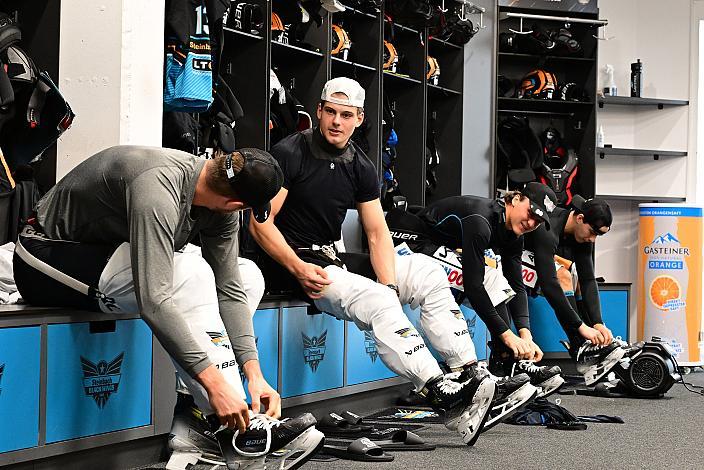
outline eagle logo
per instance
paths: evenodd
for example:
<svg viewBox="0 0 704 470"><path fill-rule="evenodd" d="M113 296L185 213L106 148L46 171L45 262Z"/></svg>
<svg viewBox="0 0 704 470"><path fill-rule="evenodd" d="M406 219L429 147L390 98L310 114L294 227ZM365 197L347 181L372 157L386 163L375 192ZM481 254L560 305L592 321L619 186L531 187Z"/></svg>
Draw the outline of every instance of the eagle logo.
<svg viewBox="0 0 704 470"><path fill-rule="evenodd" d="M364 331L364 338L365 350L371 359L372 363L374 363L378 357L378 352L375 340L372 332L368 331Z"/></svg>
<svg viewBox="0 0 704 470"><path fill-rule="evenodd" d="M466 321L470 336L473 340L475 334L476 324L476 315L474 315L471 319L467 319Z"/></svg>
<svg viewBox="0 0 704 470"><path fill-rule="evenodd" d="M93 397L99 409L103 409L112 393L117 393L121 377L121 368L124 357L124 351L110 361L101 360L95 363L82 356L80 358L83 374L83 384L86 395Z"/></svg>
<svg viewBox="0 0 704 470"><path fill-rule="evenodd" d="M313 373L317 370L319 363L324 359L327 330L325 330L318 336L308 337L306 334L302 333L303 347L303 352L305 363L309 364Z"/></svg>

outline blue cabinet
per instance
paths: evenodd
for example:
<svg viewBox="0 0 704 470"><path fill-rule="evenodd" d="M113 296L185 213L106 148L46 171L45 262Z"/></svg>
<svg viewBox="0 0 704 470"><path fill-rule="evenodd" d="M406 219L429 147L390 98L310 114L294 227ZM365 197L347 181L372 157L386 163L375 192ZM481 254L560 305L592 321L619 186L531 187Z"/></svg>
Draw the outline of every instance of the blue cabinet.
<svg viewBox="0 0 704 470"><path fill-rule="evenodd" d="M46 442L50 443L151 424L152 368L152 333L141 319L114 321L114 329L95 328L91 331L91 323L56 324L47 326L47 384L46 407Z"/></svg>
<svg viewBox="0 0 704 470"><path fill-rule="evenodd" d="M531 329L534 340L545 353L566 353L565 349L558 341L568 339L560 325L554 312L544 297L540 296L535 298L529 297L529 305ZM600 287L600 297L603 321L611 330L614 336L619 336L625 340L628 340L629 291L628 287L618 288Z"/></svg>
<svg viewBox="0 0 704 470"><path fill-rule="evenodd" d="M279 308L273 308L271 309L261 309L256 311L253 318L253 324L260 365L263 375L268 384L274 389L278 389L278 374L279 364L278 353L279 343L278 339L279 335ZM247 396L248 400L250 399L246 381L242 372L241 376Z"/></svg>
<svg viewBox="0 0 704 470"><path fill-rule="evenodd" d="M359 330L353 322L347 324L346 378L345 385L352 385L367 382L395 377L395 373L386 367L379 357L377 347L372 332Z"/></svg>
<svg viewBox="0 0 704 470"><path fill-rule="evenodd" d="M40 369L40 326L35 326L28 327L8 328L0 329L0 453L15 450L38 446L39 427Z"/></svg>
<svg viewBox="0 0 704 470"><path fill-rule="evenodd" d="M282 373L281 396L285 398L339 387L343 386L344 336L344 323L328 314L308 315L306 307L283 308L282 349Z"/></svg>

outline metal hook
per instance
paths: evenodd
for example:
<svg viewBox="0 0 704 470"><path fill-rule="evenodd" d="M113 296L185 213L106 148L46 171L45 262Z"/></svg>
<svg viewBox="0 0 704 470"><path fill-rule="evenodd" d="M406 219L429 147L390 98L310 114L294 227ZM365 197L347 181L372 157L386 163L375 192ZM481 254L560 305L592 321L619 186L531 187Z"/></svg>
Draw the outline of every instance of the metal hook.
<svg viewBox="0 0 704 470"><path fill-rule="evenodd" d="M532 34L533 32L532 30L528 31L524 31L523 28L523 17L520 17L519 20L519 26L520 30L518 31L509 28L509 31L515 34Z"/></svg>
<svg viewBox="0 0 704 470"><path fill-rule="evenodd" d="M449 10L445 8L445 0L442 0L441 2L440 11L443 13L445 13Z"/></svg>
<svg viewBox="0 0 704 470"><path fill-rule="evenodd" d="M471 2L467 0L455 0L461 4L458 14L459 21L470 22L473 24L473 32L475 34L481 29L485 29L486 27L483 20L486 9L482 7L478 6ZM473 14L479 14L478 26L473 23L468 16ZM444 5L444 0L443 1L443 7Z"/></svg>
<svg viewBox="0 0 704 470"><path fill-rule="evenodd" d="M466 22L468 19L468 17L465 9L466 5L464 2L461 2L460 9L459 7L458 17L460 21ZM462 0L457 0L460 1Z"/></svg>
<svg viewBox="0 0 704 470"><path fill-rule="evenodd" d="M609 36L611 37L606 36L606 24L604 24L599 31L599 35L591 35L598 40L605 41L611 40L615 38L615 36Z"/></svg>

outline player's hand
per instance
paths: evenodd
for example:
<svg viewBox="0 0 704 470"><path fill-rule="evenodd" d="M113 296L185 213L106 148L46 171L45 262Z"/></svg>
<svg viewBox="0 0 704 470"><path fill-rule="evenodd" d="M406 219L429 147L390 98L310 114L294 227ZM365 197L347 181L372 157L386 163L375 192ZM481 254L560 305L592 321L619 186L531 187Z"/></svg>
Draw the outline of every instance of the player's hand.
<svg viewBox="0 0 704 470"><path fill-rule="evenodd" d="M318 299L322 297L322 292L326 285L330 285L332 281L328 279L327 272L321 267L311 263L307 263L303 262L293 273L301 285L305 293L312 299Z"/></svg>
<svg viewBox="0 0 704 470"><path fill-rule="evenodd" d="M528 341L516 336L512 331L508 330L499 336L503 342L513 353L514 359L521 360L525 359L528 360L532 359L533 355L533 351Z"/></svg>
<svg viewBox="0 0 704 470"><path fill-rule="evenodd" d="M604 337L605 341L604 345L612 344L610 343L613 342L613 335L611 331L604 324L598 323L592 327L601 333Z"/></svg>
<svg viewBox="0 0 704 470"><path fill-rule="evenodd" d="M543 357L543 353L539 346L531 339L529 342L533 356L531 360L535 362L539 362Z"/></svg>
<svg viewBox="0 0 704 470"><path fill-rule="evenodd" d="M279 419L281 415L281 400L280 396L266 381L262 376L248 381L248 389L251 397L252 411L259 414L262 403L265 407L265 411L266 415L274 418Z"/></svg>
<svg viewBox="0 0 704 470"><path fill-rule="evenodd" d="M595 345L607 345L606 339L602 332L597 329L590 327L583 323L578 330L581 336Z"/></svg>
<svg viewBox="0 0 704 470"><path fill-rule="evenodd" d="M226 426L231 429L239 429L240 433L244 433L249 425L249 410L247 404L231 385L223 379L215 383L206 388L210 405L223 426Z"/></svg>

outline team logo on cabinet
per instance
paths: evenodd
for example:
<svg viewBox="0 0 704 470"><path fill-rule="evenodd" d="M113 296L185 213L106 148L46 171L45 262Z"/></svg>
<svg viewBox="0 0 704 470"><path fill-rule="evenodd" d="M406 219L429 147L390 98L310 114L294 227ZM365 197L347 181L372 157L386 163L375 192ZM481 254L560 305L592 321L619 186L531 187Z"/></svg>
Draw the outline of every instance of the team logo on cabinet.
<svg viewBox="0 0 704 470"><path fill-rule="evenodd" d="M466 321L470 336L473 339L475 335L476 325L476 315L475 315L470 319L466 319Z"/></svg>
<svg viewBox="0 0 704 470"><path fill-rule="evenodd" d="M5 364L0 364L0 385L2 384L2 379L4 371L5 365ZM1 385L0 388L0 393L1 395L2 391Z"/></svg>
<svg viewBox="0 0 704 470"><path fill-rule="evenodd" d="M368 331L364 331L364 337L365 351L369 356L373 364L378 357L378 352L375 340L372 332Z"/></svg>
<svg viewBox="0 0 704 470"><path fill-rule="evenodd" d="M124 351L110 361L102 360L95 363L82 356L80 357L83 374L83 383L85 394L93 398L100 410L104 407L112 393L117 393L121 377L121 368L124 356Z"/></svg>
<svg viewBox="0 0 704 470"><path fill-rule="evenodd" d="M303 352L305 363L309 365L312 371L316 373L319 363L324 359L327 330L326 330L317 336L310 337L303 333L302 332L303 348Z"/></svg>

